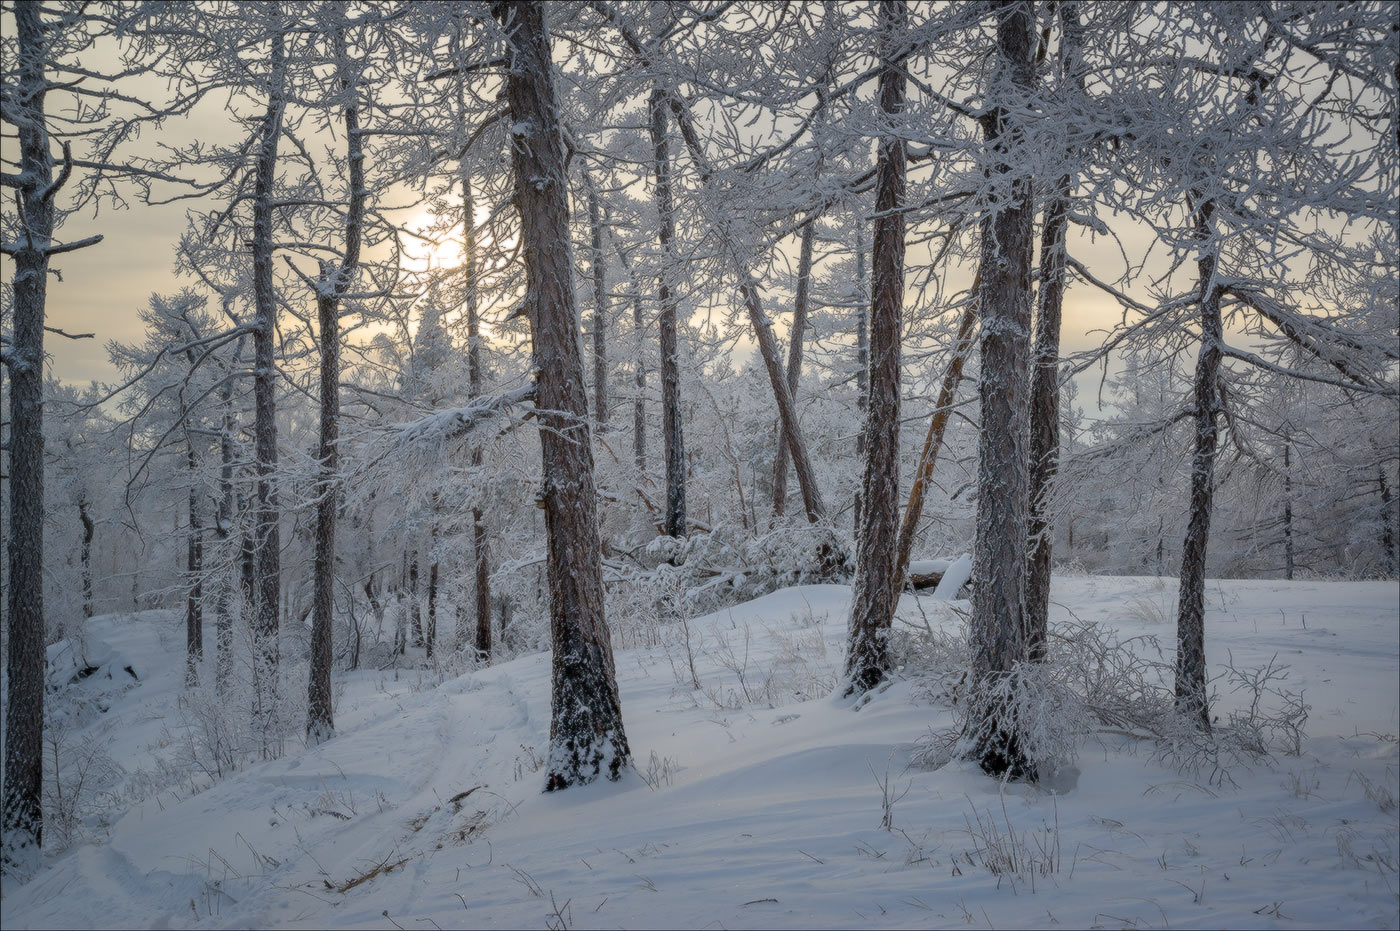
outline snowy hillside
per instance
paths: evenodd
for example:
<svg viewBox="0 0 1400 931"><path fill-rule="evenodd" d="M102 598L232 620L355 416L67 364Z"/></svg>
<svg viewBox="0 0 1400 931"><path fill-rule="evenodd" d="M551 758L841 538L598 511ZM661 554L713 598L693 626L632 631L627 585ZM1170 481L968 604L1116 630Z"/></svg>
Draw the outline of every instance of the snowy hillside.
<svg viewBox="0 0 1400 931"><path fill-rule="evenodd" d="M339 698L337 739L229 774L194 794L175 786L85 825L100 838L54 857L33 881L4 888L5 927L573 927L1394 927L1397 923L1397 730L1397 587L1394 583L1210 582L1207 644L1212 663L1258 668L1275 656L1290 667L1286 684L1312 706L1301 754L1233 768L1225 778L1183 772L1161 761L1149 742L1107 732L1082 746L1076 766L1047 780L1049 790L999 784L961 761L933 770L907 767L916 740L953 719L914 678L903 678L859 709L829 696L842 656L849 589L843 586L793 587L688 624L668 629L655 648L619 651L616 666L637 771L622 781L543 795L541 757L547 744L549 657L542 653L435 684L428 670L353 673ZM89 675L64 688L92 696L65 746L105 746L105 793L130 798L180 752L181 629L172 613L97 618L89 626ZM1172 585L1150 578L1057 578L1051 620L1079 619L1171 641ZM958 604L905 596L901 619L954 631ZM1217 710L1223 714L1244 699L1222 679Z"/></svg>

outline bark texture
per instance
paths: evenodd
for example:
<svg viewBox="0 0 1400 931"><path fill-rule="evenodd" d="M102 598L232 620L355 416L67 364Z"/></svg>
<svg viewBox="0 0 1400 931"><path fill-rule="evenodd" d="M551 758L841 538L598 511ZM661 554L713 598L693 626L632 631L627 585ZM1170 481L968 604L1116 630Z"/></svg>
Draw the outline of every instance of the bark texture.
<svg viewBox="0 0 1400 931"><path fill-rule="evenodd" d="M981 225L979 312L982 318L980 395L981 425L978 459L978 511L974 555L976 578L971 626L974 695L992 695L1027 657L1024 619L1029 479L1027 454L1031 268L1034 214L1023 135L1012 113L1033 87L1034 22L1028 3L1000 1L997 5L997 59L988 90L989 111L982 120L988 158L987 181L995 196ZM1034 778L1034 770L1020 743L1013 708L1001 699L987 699L971 709L969 723L974 741L972 755L989 774Z"/></svg>
<svg viewBox="0 0 1400 931"><path fill-rule="evenodd" d="M194 445L187 445L187 473L190 484L188 495L186 628L187 638L186 671L186 685L192 687L198 684L199 671L203 657L203 528L199 505L199 493L197 483L198 462Z"/></svg>
<svg viewBox="0 0 1400 931"><path fill-rule="evenodd" d="M612 650L604 610L592 449L572 274L563 145L543 5L537 2L496 3L493 9L508 38L510 61L506 88L512 119L512 154L527 276L527 309L532 331L543 462L542 492L546 523L552 643L552 710L546 791L558 790L604 777L619 779L630 758L618 696Z"/></svg>
<svg viewBox="0 0 1400 931"><path fill-rule="evenodd" d="M80 498L78 503L79 515L83 530L81 542L81 579L84 619L90 619L93 615L93 595L91 561L91 549L96 527L88 509L88 502L85 493Z"/></svg>
<svg viewBox="0 0 1400 931"><path fill-rule="evenodd" d="M1183 548L1179 582L1175 695L1176 710L1202 731L1210 731L1204 640L1204 614L1206 553L1213 506L1214 467L1218 445L1218 420L1220 412L1218 382L1222 357L1223 327L1220 311L1221 288L1216 280L1219 248L1211 241L1213 205L1208 201L1197 207L1197 234L1201 242L1201 256L1198 260L1199 289L1198 300L1201 341L1193 383L1194 411L1193 418L1194 434L1188 526Z"/></svg>
<svg viewBox="0 0 1400 931"><path fill-rule="evenodd" d="M479 303L479 288L474 203L469 172L464 161L459 168L463 199L467 288L468 357L469 398L479 398L483 388ZM492 650L490 563L488 530L483 509L477 505L473 510L473 551L475 628L474 649L479 662L489 662ZM484 453L478 444L471 451L471 466L478 471L484 462Z"/></svg>
<svg viewBox="0 0 1400 931"><path fill-rule="evenodd" d="M214 530L218 548L220 564L234 561L230 545L233 527L235 498L234 483L236 421L232 406L233 386L226 373L226 381L221 391L222 421L219 440L220 450L220 496ZM228 685L232 672L232 652L233 638L232 605L235 586L232 565L221 566L216 579L215 607L215 681L218 692L221 696ZM241 359L243 342L240 337L236 357Z"/></svg>
<svg viewBox="0 0 1400 931"><path fill-rule="evenodd" d="M905 107L905 79L903 69L893 58L903 36L907 14L903 0L882 0L879 15L882 65L878 80L878 96L886 130L879 143L872 256L872 288L869 345L870 359L868 408L864 431L865 458L862 485L862 507L845 672L845 695L860 694L879 684L891 671L887 640L899 593L896 571L896 542L898 523L900 375L905 236L903 205L906 184L907 144L893 126Z"/></svg>
<svg viewBox="0 0 1400 931"><path fill-rule="evenodd" d="M815 219L804 227L801 236L797 281L787 367L787 381L790 393L795 399L800 381L809 309L811 272L816 223ZM785 510L788 487L788 449L786 440L780 430L773 477L773 512L775 516L782 516Z"/></svg>
<svg viewBox="0 0 1400 931"><path fill-rule="evenodd" d="M607 318L608 308L606 278L606 267L602 242L602 220L599 207L597 192L590 178L585 174L584 179L587 195L590 229L590 257L594 310L592 319L594 408L597 427L600 432L604 431L609 415L607 345Z"/></svg>
<svg viewBox="0 0 1400 931"><path fill-rule="evenodd" d="M666 494L665 525L667 536L682 537L687 533L684 441L680 405L679 369L676 310L677 301L672 284L675 276L674 251L675 220L672 196L666 97L660 90L654 90L649 99L650 128L656 184L656 199L660 225L659 235L662 255L658 324L661 363L663 446Z"/></svg>
<svg viewBox="0 0 1400 931"><path fill-rule="evenodd" d="M36 4L16 4L13 8L18 49L18 70L12 79L17 90L16 113L7 114L7 121L17 118L20 166L25 182L18 192L27 228L19 237L13 259L13 326L9 365L10 393L10 495L7 688L6 693L3 804L3 826L0 830L0 867L6 874L27 875L37 864L42 842L43 714L45 648L43 585L44 442L42 398L43 376L43 334L50 245L54 229L52 193L53 166L44 109L47 86L44 62L47 41Z"/></svg>
<svg viewBox="0 0 1400 931"><path fill-rule="evenodd" d="M285 66L285 40L277 27L281 12L275 4L264 9L272 28L271 53L268 69L269 101L262 121L254 175L252 256L255 311L254 344L254 436L256 475L256 502L253 533L254 591L253 632L257 650L257 716L266 748L272 735L268 734L275 708L279 644L280 556L279 505L276 478L278 463L276 412L277 369L275 340L278 306L273 275L273 224L276 165L285 108L283 82Z"/></svg>
<svg viewBox="0 0 1400 931"><path fill-rule="evenodd" d="M868 344L869 328L868 285L866 273L866 245L863 227L858 225L856 235L856 377L858 410L863 425L868 409L869 383L869 348ZM853 534L858 535L862 520L863 508L861 490L857 486L853 503ZM863 428L857 435L857 458L863 462L865 454L865 438Z"/></svg>
<svg viewBox="0 0 1400 931"><path fill-rule="evenodd" d="M926 497L928 484L931 480L950 418L958 385L961 381L966 360L973 344L973 330L976 320L976 292L980 286L974 282L973 294L961 317L952 355L947 366L913 480L898 538L896 582L901 585L908 569L914 540Z"/></svg>
<svg viewBox="0 0 1400 931"><path fill-rule="evenodd" d="M313 562L313 620L308 698L307 740L315 744L334 736L332 679L336 525L338 520L340 330L339 319L341 302L354 280L360 257L366 196L363 150L356 85L342 28L335 33L334 44L340 85L350 101L344 112L347 151L348 191L343 253L340 264L325 267L317 291L317 311L320 334L321 363L319 375L320 407L317 481L316 532Z"/></svg>
<svg viewBox="0 0 1400 931"><path fill-rule="evenodd" d="M1061 319L1066 277L1066 234L1070 195L1075 179L1068 172L1056 181L1055 194L1046 205L1041 244L1040 279L1030 395L1030 510L1028 527L1030 552L1026 591L1027 641L1030 659L1041 662L1045 656L1048 631L1048 615L1053 538L1049 513L1050 497L1058 471L1060 447L1059 361ZM1082 37L1077 1L1062 3L1058 11L1062 27L1060 70L1067 85L1082 92L1083 77L1079 62Z"/></svg>

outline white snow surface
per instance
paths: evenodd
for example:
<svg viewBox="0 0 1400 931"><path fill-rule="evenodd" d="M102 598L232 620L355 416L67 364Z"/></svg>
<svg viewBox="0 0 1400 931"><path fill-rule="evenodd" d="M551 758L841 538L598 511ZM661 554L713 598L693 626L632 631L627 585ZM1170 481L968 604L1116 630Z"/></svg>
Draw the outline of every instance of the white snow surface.
<svg viewBox="0 0 1400 931"><path fill-rule="evenodd" d="M831 585L790 588L689 623L701 691L691 688L683 634L670 628L657 647L617 652L624 717L637 769L622 781L543 794L540 763L548 747L550 658L538 654L442 681L427 671L364 671L340 676L336 739L234 772L194 793L170 789L106 816L97 840L49 857L35 879L3 888L5 928L559 927L688 928L1167 927L1397 927L1399 589L1395 583L1210 581L1206 641L1212 664L1262 665L1276 654L1313 709L1302 753L1232 770L1233 785L1184 774L1156 759L1150 746L1109 733L1084 743L1075 769L1054 778L1052 789L1000 784L965 762L933 770L907 768L913 741L952 718L902 679L861 707L829 697L842 658L850 588ZM183 635L173 611L94 618L88 627L88 657L104 668L81 687L115 683L83 726L130 775L170 751L183 670ZM1150 578L1056 577L1052 621L1070 616L1171 643L1174 581ZM1030 868L997 875L978 862L988 841L1015 832ZM959 603L909 595L901 600L901 618L954 628ZM140 682L102 678L136 660ZM883 828L882 781L893 801L890 828ZM1225 691L1217 712L1239 698Z"/></svg>

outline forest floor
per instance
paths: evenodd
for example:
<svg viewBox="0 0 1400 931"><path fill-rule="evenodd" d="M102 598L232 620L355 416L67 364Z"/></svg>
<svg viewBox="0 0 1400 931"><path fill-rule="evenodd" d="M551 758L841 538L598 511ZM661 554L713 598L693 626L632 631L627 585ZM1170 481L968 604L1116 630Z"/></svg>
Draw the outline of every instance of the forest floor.
<svg viewBox="0 0 1400 931"><path fill-rule="evenodd" d="M34 880L4 887L4 927L629 928L1396 927L1400 920L1400 753L1400 588L1394 583L1210 581L1206 646L1215 671L1287 663L1287 685L1312 707L1300 753L1182 772L1145 740L1105 731L1083 742L1076 762L1037 788L997 782L963 761L929 769L908 766L920 739L954 720L912 677L899 680L859 708L831 696L843 651L849 594L847 586L794 587L661 631L654 646L617 652L622 704L637 770L620 781L543 795L541 763L548 743L550 662L542 653L440 681L428 670L366 670L341 677L336 739L209 780L194 776L130 804L145 783L187 765L189 715L180 711L183 633L172 611L91 620L85 662L97 671L68 688L86 688L99 709L64 738L63 753L95 760L89 778L109 807L84 814L72 848L49 857ZM1152 578L1057 577L1052 622L1076 618L1172 644L1174 582ZM958 603L905 596L902 619L955 631ZM1223 716L1249 697L1221 678L1215 711Z"/></svg>

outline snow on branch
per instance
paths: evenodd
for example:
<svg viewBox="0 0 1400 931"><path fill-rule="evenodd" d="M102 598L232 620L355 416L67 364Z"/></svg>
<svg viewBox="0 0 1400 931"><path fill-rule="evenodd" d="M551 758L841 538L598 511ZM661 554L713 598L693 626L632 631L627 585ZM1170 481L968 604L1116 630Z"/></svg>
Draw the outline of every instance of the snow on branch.
<svg viewBox="0 0 1400 931"><path fill-rule="evenodd" d="M391 427L386 440L387 446L371 465L376 465L387 457L407 454L415 456L435 455L449 443L462 439L484 424L506 414L508 408L535 400L535 385L529 384L501 394L480 398L463 407L435 411L419 419Z"/></svg>

